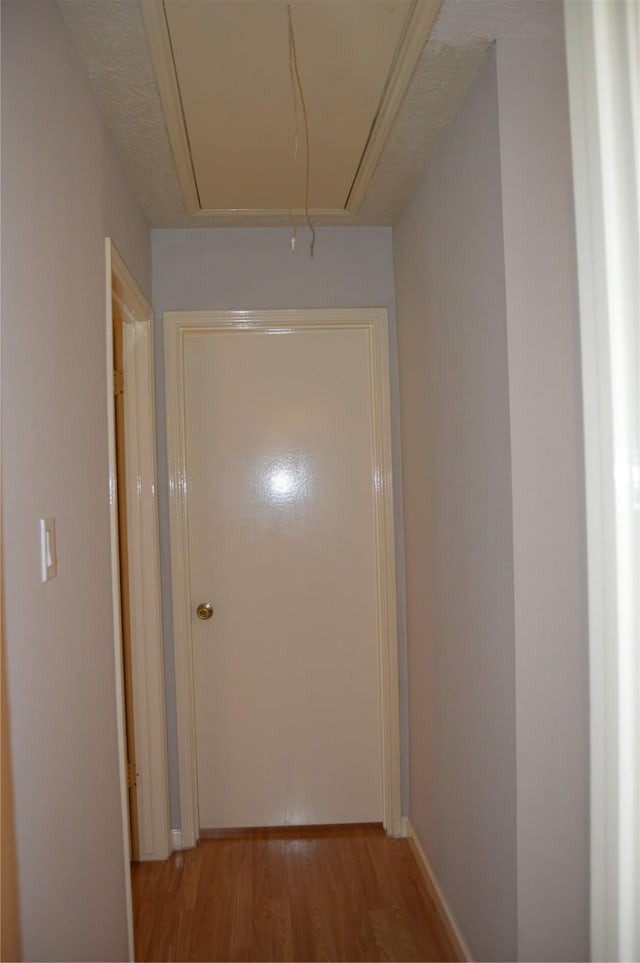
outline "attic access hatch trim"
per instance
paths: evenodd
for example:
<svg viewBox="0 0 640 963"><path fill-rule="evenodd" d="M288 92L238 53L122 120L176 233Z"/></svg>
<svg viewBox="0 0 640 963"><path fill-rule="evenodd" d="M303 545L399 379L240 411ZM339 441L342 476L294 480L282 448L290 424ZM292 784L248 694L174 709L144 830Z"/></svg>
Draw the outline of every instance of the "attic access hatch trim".
<svg viewBox="0 0 640 963"><path fill-rule="evenodd" d="M304 208L231 208L207 208L202 206L198 188L166 13L165 0L139 0L150 52L179 181L187 213L195 218L217 216L237 218L239 222L250 217L292 216L297 219L305 216ZM405 21L384 87L381 99L355 172L344 208L310 208L310 216L330 216L347 222L359 211L414 71L441 6L442 0L413 0Z"/></svg>

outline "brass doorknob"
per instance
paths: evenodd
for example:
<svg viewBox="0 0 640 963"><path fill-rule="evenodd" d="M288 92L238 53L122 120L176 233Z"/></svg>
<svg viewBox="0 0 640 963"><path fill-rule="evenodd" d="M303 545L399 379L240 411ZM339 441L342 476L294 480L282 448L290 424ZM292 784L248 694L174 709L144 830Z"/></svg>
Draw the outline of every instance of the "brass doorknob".
<svg viewBox="0 0 640 963"><path fill-rule="evenodd" d="M213 606L209 603L200 603L197 607L197 615L200 620L208 620L213 616L214 612Z"/></svg>

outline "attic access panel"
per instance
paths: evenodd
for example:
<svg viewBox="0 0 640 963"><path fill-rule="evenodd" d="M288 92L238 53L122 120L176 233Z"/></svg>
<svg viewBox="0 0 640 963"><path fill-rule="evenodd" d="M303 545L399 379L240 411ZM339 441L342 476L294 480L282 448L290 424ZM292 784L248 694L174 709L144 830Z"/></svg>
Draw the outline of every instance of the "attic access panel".
<svg viewBox="0 0 640 963"><path fill-rule="evenodd" d="M281 0L142 0L141 5L185 206L190 214L299 214L304 210L306 153L301 103L297 105L298 150L294 157L295 120L288 37L287 1ZM298 64L306 104L310 139L309 206L312 214L356 214L440 4L440 0L290 0Z"/></svg>

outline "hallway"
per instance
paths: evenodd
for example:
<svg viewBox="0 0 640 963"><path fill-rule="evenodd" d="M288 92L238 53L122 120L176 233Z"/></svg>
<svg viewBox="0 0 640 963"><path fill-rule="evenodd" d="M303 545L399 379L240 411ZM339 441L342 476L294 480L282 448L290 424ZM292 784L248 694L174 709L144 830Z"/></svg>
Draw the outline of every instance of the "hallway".
<svg viewBox="0 0 640 963"><path fill-rule="evenodd" d="M144 146L151 116L142 98L130 115L143 123L116 142L97 91L95 66L116 107L131 108L142 87L125 81L119 66L141 67L131 48L146 36L138 0L2 0L2 366L3 631L17 882L16 922L23 960L134 960L127 792L135 763L144 864L134 868L138 959L447 959L430 912L429 888L408 847L423 853L450 929L470 960L589 960L594 932L620 917L619 896L639 907L635 884L619 891L603 885L614 866L638 848L607 845L608 822L594 847L592 813L618 812L617 783L591 807L593 759L618 760L618 702L607 680L621 678L628 696L638 672L618 673L614 649L602 649L602 711L591 712L590 584L587 567L585 423L602 424L584 405L572 150L564 10L627 9L590 0L445 0L414 77L426 79L432 64L450 67L458 107L446 115L436 107L448 87L428 84L407 106L406 130L414 160L422 122L432 117L439 127L405 194L388 167L376 168L386 216L311 217L317 235L313 258L307 221L299 217L296 251L287 218L248 210L215 227L187 212L176 180L177 207L164 218L150 217L147 189L176 168L171 152L154 153L137 195L126 147ZM379 483L393 482L392 526L383 528L397 587L384 612L397 636L398 680L382 680L400 727L398 824L384 812L309 816L310 821L380 820L411 833L410 842L365 830L355 837L219 839L170 856L175 842L193 846L198 827L230 824L202 819L180 767L191 755L178 732L178 714L194 695L189 665L179 685L180 639L202 629L196 607L209 599L223 626L228 600L213 580L197 586L180 614L170 594L189 568L172 577L171 516L189 477L170 484L168 438L178 410L168 402L165 316L188 312L354 311L386 311L391 470ZM134 661L143 697L135 760L125 753L114 455L109 246L116 250L150 310L130 315L134 343L146 324L156 353L138 369L150 386L146 418L129 422L154 471L128 476L152 534L139 542L137 623L145 639ZM285 456L309 419L292 403L289 422L271 428ZM40 533L55 523L57 575L43 583L53 553ZM325 637L341 617L322 597ZM349 518L335 556L342 558L355 528ZM147 44L147 90L159 97ZM359 579L351 569L340 585L345 599ZM237 161L260 164L258 142ZM602 556L603 587L618 567ZM199 7L210 3L158 1L157 7ZM334 7L376 6L380 0L340 1ZM286 43L280 71L286 91L290 81ZM278 823L279 818L242 818L243 825ZM153 129L167 135L161 102ZM296 592L304 596L308 582L296 570ZM389 0L382 6L411 8L414 0ZM73 15L88 58L79 55Z"/></svg>
<svg viewBox="0 0 640 963"><path fill-rule="evenodd" d="M136 960L164 961L175 960L290 960L299 961L456 960L441 923L434 909L407 839L390 839L377 824L360 826L270 829L200 841L196 849L175 853L167 862L137 863L132 868Z"/></svg>

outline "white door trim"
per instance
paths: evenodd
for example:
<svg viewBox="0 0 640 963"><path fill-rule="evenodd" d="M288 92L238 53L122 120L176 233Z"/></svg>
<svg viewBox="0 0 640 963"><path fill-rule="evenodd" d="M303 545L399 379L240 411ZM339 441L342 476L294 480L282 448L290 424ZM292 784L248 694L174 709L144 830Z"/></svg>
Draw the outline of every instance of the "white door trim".
<svg viewBox="0 0 640 963"><path fill-rule="evenodd" d="M112 548L114 587L114 621L121 665L119 563L115 437L115 424L110 424L113 417L113 390L112 297L118 297L123 317L123 346L127 511L131 620L133 707L137 776L139 855L140 860L167 859L172 849L170 828L165 699L156 470L156 441L153 348L153 312L111 240L106 240L107 285L107 313L110 443L110 504L112 519Z"/></svg>
<svg viewBox="0 0 640 963"><path fill-rule="evenodd" d="M115 667L115 694L117 725L118 757L120 776L120 803L123 835L122 839L128 950L128 961L135 960L134 945L132 889L130 867L131 853L129 837L129 824L125 706L121 620L120 568L119 553L116 440L115 413L113 398L113 382L114 360L112 303L112 251L110 238L105 238L106 276L105 281L106 349L106 397L108 442L109 500L114 655Z"/></svg>
<svg viewBox="0 0 640 963"><path fill-rule="evenodd" d="M396 583L389 382L388 321L386 308L319 310L167 312L164 316L165 334L165 371L170 517L172 593L182 842L185 847L195 846L199 831L191 623L192 619L189 581L185 431L184 365L184 336L195 330L240 330L281 331L299 328L320 330L358 327L368 331L370 336L370 377L374 409L373 413L375 466L374 498L376 518L381 727L383 821L387 833L403 836L400 795L400 754L398 656L396 617Z"/></svg>
<svg viewBox="0 0 640 963"><path fill-rule="evenodd" d="M638 103L640 71L640 7L629 0L611 4L595 2L564 3L571 124L579 290L585 454L589 610L591 787L591 960L640 960L640 755L637 747L640 722L640 511L638 344L640 237Z"/></svg>

